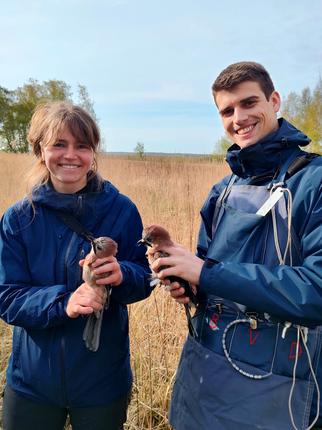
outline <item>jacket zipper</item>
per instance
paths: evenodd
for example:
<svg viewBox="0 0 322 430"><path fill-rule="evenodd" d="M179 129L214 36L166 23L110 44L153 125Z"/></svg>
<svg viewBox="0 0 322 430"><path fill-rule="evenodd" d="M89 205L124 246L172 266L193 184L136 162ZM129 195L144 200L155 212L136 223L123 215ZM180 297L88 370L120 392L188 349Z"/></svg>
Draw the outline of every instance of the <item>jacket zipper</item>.
<svg viewBox="0 0 322 430"><path fill-rule="evenodd" d="M64 333L62 333L61 342L60 358L61 366L61 378L62 390L63 402L65 407L69 408L68 400L65 369L66 345L66 341ZM77 238L77 233L73 232L71 239L69 243L65 254L64 263L66 286L68 285L68 258L72 248L72 246ZM83 204L83 198L80 194L78 197L78 211L80 214ZM82 249L81 254L84 254L84 251Z"/></svg>
<svg viewBox="0 0 322 430"><path fill-rule="evenodd" d="M66 347L65 336L63 331L62 331L60 355L61 369L61 377L63 404L64 402L65 407L68 407L68 399L66 381L65 367ZM74 232L69 243L65 254L64 263L66 286L68 285L68 275L67 271L68 265L67 266L68 257L70 253L72 246L75 241L77 234L75 233Z"/></svg>
<svg viewBox="0 0 322 430"><path fill-rule="evenodd" d="M63 403L65 407L68 407L68 399L66 387L66 383L65 366L65 338L63 333L61 340L60 360L61 364L61 379Z"/></svg>

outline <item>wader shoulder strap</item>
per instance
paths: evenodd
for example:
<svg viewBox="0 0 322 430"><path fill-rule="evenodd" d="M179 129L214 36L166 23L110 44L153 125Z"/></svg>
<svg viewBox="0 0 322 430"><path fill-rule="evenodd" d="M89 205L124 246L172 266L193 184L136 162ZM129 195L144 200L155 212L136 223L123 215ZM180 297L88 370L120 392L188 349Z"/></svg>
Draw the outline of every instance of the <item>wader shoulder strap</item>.
<svg viewBox="0 0 322 430"><path fill-rule="evenodd" d="M219 218L219 213L223 202L225 198L230 192L231 189L233 185L236 180L237 176L233 174L230 178L228 183L221 193L217 199L215 207L214 212L212 223L212 236L213 236L217 226L217 221Z"/></svg>
<svg viewBox="0 0 322 430"><path fill-rule="evenodd" d="M277 184L285 184L285 180L288 179L308 164L315 158L319 155L318 154L310 153L304 153L301 151L296 154L292 153L288 159L280 166L278 173L268 185L268 189L270 189Z"/></svg>
<svg viewBox="0 0 322 430"><path fill-rule="evenodd" d="M292 162L288 168L285 177L286 179L289 178L299 171L308 164L314 159L319 156L319 154L313 153L307 153L303 155L302 155L294 160Z"/></svg>
<svg viewBox="0 0 322 430"><path fill-rule="evenodd" d="M297 157L291 161L288 167L286 167L284 173L280 171L285 179L288 179L307 165L315 158L319 156L319 154L311 153L306 153ZM220 210L225 199L228 194L229 194L232 187L236 180L237 176L232 174L227 185L223 190L219 196L216 202L212 223L212 237L216 229L219 217Z"/></svg>

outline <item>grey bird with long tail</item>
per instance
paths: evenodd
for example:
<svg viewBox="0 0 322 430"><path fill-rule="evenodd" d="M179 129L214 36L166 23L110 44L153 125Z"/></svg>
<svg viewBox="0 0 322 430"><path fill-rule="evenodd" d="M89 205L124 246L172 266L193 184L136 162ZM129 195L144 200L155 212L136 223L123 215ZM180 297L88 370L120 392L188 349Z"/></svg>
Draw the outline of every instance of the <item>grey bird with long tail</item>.
<svg viewBox="0 0 322 430"><path fill-rule="evenodd" d="M154 252L149 251L147 254L150 266L157 259L161 257L167 257L171 255L161 248L174 246L174 242L172 240L168 231L163 226L155 224L144 227L142 234L142 238L139 242L152 249L155 248ZM171 276L167 278L170 282L177 282L184 288L185 292L184 294L188 297L194 306L198 306L198 300L197 296L193 291L189 282L181 278L175 276ZM196 333L195 329L192 323L192 318L190 310L191 308L191 304L184 304L184 305L189 331L192 336L195 337ZM156 273L152 271L152 275L151 286L162 285L162 281L158 278ZM159 270L160 271L168 266L161 266Z"/></svg>
<svg viewBox="0 0 322 430"><path fill-rule="evenodd" d="M92 351L97 351L100 341L100 336L104 310L108 308L112 286L97 285L96 281L101 278L106 277L106 273L98 275L95 275L94 270L92 267L93 262L99 258L103 258L116 255L118 247L117 243L109 237L101 237L91 240L92 246L90 253L86 256L83 267L83 281L93 288L101 288L103 292L103 298L104 308L100 311L93 312L88 318L83 334L83 339L87 348Z"/></svg>

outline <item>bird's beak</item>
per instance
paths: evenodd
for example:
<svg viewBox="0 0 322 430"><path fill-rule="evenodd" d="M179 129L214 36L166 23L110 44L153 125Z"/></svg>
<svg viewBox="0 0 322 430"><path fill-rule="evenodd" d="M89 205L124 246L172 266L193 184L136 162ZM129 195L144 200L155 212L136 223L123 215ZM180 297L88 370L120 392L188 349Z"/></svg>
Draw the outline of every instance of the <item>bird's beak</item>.
<svg viewBox="0 0 322 430"><path fill-rule="evenodd" d="M94 253L96 256L97 249L95 239L91 239L90 241L93 248Z"/></svg>
<svg viewBox="0 0 322 430"><path fill-rule="evenodd" d="M141 239L136 243L139 245L143 245L151 247L153 245L147 241L148 240L141 238L143 239Z"/></svg>

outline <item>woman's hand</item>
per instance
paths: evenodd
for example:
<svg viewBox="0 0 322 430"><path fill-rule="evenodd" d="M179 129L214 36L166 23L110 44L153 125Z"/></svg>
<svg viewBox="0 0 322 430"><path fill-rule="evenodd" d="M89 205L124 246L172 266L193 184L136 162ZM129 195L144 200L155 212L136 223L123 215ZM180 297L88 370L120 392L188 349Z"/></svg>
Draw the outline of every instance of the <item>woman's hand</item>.
<svg viewBox="0 0 322 430"><path fill-rule="evenodd" d="M109 285L113 286L117 286L121 284L123 280L123 275L119 264L117 260L114 256L109 256L111 257L99 258L95 259L91 264L91 270L95 277L96 278L95 283L100 286ZM80 266L84 266L84 259L79 262Z"/></svg>
<svg viewBox="0 0 322 430"><path fill-rule="evenodd" d="M66 311L67 315L71 318L76 318L80 315L87 315L92 313L95 311L99 311L103 309L104 300L104 296L102 288L92 288L87 283L83 283L72 293L69 299L67 304Z"/></svg>
<svg viewBox="0 0 322 430"><path fill-rule="evenodd" d="M97 311L101 311L103 308L106 296L104 296L104 288L94 288L86 283L82 283L71 295L67 304L66 311L67 315L71 318L75 318L81 315L87 315ZM117 286L121 284L123 280L123 277L120 266L116 258L112 256L104 258L99 258L92 262L91 263L91 269L93 269L96 278L95 282L97 286L101 286L110 285ZM85 259L81 259L79 263L81 267L84 265Z"/></svg>

